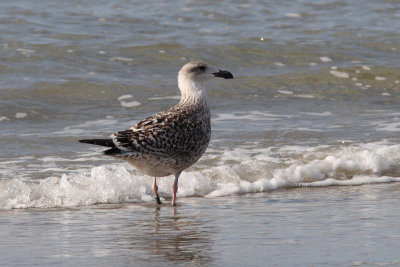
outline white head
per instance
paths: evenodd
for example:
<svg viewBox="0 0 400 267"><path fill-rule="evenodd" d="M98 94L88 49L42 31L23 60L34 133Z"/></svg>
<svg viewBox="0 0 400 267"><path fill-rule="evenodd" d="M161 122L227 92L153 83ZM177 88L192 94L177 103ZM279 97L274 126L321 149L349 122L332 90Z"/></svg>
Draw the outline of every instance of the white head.
<svg viewBox="0 0 400 267"><path fill-rule="evenodd" d="M230 72L217 69L204 63L198 62L189 62L182 67L178 74L178 85L182 95L182 100L189 100L198 101L202 99L206 99L207 95L204 87L204 83L212 78L217 77L228 79L233 79L233 76Z"/></svg>

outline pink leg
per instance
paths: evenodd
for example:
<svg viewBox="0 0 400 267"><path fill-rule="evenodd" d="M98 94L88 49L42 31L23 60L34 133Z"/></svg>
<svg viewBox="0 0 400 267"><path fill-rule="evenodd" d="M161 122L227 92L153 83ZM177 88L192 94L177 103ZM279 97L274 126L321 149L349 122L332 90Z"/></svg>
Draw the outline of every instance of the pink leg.
<svg viewBox="0 0 400 267"><path fill-rule="evenodd" d="M175 206L176 204L176 194L178 190L178 179L181 172L180 172L176 174L175 175L175 179L173 185L173 192L172 205Z"/></svg>
<svg viewBox="0 0 400 267"><path fill-rule="evenodd" d="M158 187L156 183L156 177L154 177L153 184L153 190L156 202L159 205L163 203L160 200L158 192Z"/></svg>

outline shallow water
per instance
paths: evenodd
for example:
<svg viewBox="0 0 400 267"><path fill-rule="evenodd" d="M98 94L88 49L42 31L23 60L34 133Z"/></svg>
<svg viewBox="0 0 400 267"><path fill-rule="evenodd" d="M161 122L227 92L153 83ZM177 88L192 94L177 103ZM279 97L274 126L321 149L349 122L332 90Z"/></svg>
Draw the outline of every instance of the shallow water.
<svg viewBox="0 0 400 267"><path fill-rule="evenodd" d="M396 249L399 233L393 223L400 218L397 210L400 169L399 120L400 50L398 35L400 27L400 3L393 1L274 1L270 3L227 1L212 3L200 1L180 1L173 5L149 1L144 4L134 1L57 1L34 3L24 0L1 2L0 31L0 204L2 225L1 265L43 264L96 265L103 263L153 265L162 263L188 265L276 265L353 265L400 264ZM177 103L179 94L176 84L176 75L181 66L190 60L202 60L219 68L231 70L236 79L210 81L208 87L212 116L212 141L204 157L181 176L176 212L170 205L155 211L151 190L151 178L141 175L127 164L101 155L101 149L77 143L80 138L109 136L114 131L126 129L144 117ZM171 177L159 180L162 200L170 201L172 181Z"/></svg>
<svg viewBox="0 0 400 267"><path fill-rule="evenodd" d="M229 265L246 266L305 266L312 265L335 266L395 266L399 264L398 245L400 234L396 229L399 215L397 194L399 189L399 184L353 187L301 188L218 198L183 198L176 208L169 206L156 207L152 204L104 204L78 208L26 209L1 212L1 223L8 226L0 228L1 237L9 243L0 247L2 265L30 265L35 262L44 265L79 265L92 266L97 265L174 266L178 265L213 266Z"/></svg>

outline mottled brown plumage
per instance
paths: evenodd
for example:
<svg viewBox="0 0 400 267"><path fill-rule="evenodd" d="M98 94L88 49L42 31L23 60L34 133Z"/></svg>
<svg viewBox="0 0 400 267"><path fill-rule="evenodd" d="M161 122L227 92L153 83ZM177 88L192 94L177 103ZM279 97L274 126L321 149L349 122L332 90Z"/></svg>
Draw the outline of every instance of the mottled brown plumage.
<svg viewBox="0 0 400 267"><path fill-rule="evenodd" d="M203 83L213 77L221 77L227 79L234 78L230 72L218 70L203 63L197 62L191 62L182 67L178 76L178 84L182 95L181 100L178 104L166 110L162 111L142 120L135 126L129 129L112 134L110 139L101 139L79 140L82 142L111 147L104 154L124 159L132 165L139 171L147 175L154 176L153 189L157 203L161 204L157 191L156 178L175 174L175 179L173 189L173 197L172 204L175 205L178 178L181 172L192 165L200 159L207 147L211 136L210 113L207 101L207 94Z"/></svg>
<svg viewBox="0 0 400 267"><path fill-rule="evenodd" d="M210 122L210 113L207 105L199 105L193 106L186 103L179 103L179 104L165 111L160 112L139 122L137 125L127 130L115 133L111 137L118 150L112 149L105 151L105 154L117 157L121 157L130 163L139 171L148 175L159 177L166 176L180 172L189 167L199 159L206 149L209 142L211 133Z"/></svg>

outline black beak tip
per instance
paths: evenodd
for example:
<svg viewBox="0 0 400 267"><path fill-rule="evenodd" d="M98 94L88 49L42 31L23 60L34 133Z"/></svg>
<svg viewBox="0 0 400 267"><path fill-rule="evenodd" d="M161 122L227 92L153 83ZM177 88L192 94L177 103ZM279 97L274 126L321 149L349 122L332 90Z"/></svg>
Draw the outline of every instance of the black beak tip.
<svg viewBox="0 0 400 267"><path fill-rule="evenodd" d="M226 79L232 79L234 78L232 74L233 73L231 73L228 71L223 70L219 70L219 71L212 74L216 77L218 77Z"/></svg>

